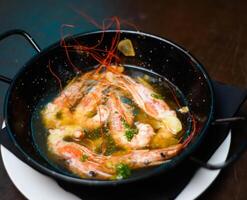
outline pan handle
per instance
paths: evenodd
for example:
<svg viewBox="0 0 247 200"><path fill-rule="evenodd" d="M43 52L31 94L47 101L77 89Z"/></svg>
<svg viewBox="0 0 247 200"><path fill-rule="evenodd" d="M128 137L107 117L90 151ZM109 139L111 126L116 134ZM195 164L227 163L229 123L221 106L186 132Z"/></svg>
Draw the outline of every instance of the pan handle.
<svg viewBox="0 0 247 200"><path fill-rule="evenodd" d="M42 50L41 49L39 46L28 33L23 30L19 29L14 29L3 33L4 34L0 34L0 41L4 39L13 35L19 35L25 38L38 53ZM0 81L10 84L12 81L13 80L5 76L1 75L0 76Z"/></svg>
<svg viewBox="0 0 247 200"><path fill-rule="evenodd" d="M245 140L238 148L234 154L224 162L216 164L211 164L201 160L192 156L189 159L202 167L211 170L216 170L228 167L230 165L234 162L240 158L240 157L244 152L247 148L247 140ZM241 121L245 121L246 123L246 118L244 117L233 117L231 118L217 119L211 124L214 125L231 124L235 122Z"/></svg>

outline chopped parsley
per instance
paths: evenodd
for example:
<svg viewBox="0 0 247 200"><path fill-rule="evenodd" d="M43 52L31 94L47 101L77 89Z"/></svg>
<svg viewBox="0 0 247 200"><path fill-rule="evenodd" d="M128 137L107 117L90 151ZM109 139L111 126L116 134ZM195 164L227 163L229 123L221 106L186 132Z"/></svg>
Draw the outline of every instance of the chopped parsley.
<svg viewBox="0 0 247 200"><path fill-rule="evenodd" d="M85 138L92 140L95 140L101 137L101 132L100 128L96 129L95 129L91 131L89 131L85 129L84 130L85 134Z"/></svg>
<svg viewBox="0 0 247 200"><path fill-rule="evenodd" d="M126 129L130 128L129 124L124 120L126 119L121 118L122 123L125 129Z"/></svg>
<svg viewBox="0 0 247 200"><path fill-rule="evenodd" d="M137 130L135 129L127 129L125 132L125 136L129 142L130 141L131 141L135 134L137 134Z"/></svg>
<svg viewBox="0 0 247 200"><path fill-rule="evenodd" d="M136 128L131 128L127 122L122 118L121 120L125 129L125 136L129 142L130 141L131 141L135 134L139 133L138 132Z"/></svg>
<svg viewBox="0 0 247 200"><path fill-rule="evenodd" d="M123 163L119 163L121 164L117 164L116 167L116 178L119 179L123 179L127 178L131 175L131 171L128 165Z"/></svg>
<svg viewBox="0 0 247 200"><path fill-rule="evenodd" d="M105 127L104 125L102 129L104 134L110 133L109 132L109 130L108 125L105 125Z"/></svg>
<svg viewBox="0 0 247 200"><path fill-rule="evenodd" d="M162 99L160 100L164 99L162 95L156 93L152 93L151 96L156 99Z"/></svg>
<svg viewBox="0 0 247 200"><path fill-rule="evenodd" d="M102 154L102 145L103 144L99 145L95 148L94 152L98 154Z"/></svg>
<svg viewBox="0 0 247 200"><path fill-rule="evenodd" d="M116 151L118 150L114 140L113 139L111 135L107 133L107 134L104 135L105 142L105 146L106 148L104 154L105 156L109 156L110 155Z"/></svg>
<svg viewBox="0 0 247 200"><path fill-rule="evenodd" d="M88 157L85 153L81 158L80 160L83 162L85 162L88 158Z"/></svg>

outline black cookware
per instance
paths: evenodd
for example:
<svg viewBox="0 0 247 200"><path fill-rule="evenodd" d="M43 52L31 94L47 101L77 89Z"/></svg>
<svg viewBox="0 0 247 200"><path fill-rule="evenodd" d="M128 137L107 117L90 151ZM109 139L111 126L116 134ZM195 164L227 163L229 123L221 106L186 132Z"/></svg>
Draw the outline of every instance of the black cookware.
<svg viewBox="0 0 247 200"><path fill-rule="evenodd" d="M41 172L56 179L84 185L115 185L123 183L128 183L152 176L161 172L166 172L178 165L182 161L186 159L190 159L205 167L212 169L216 169L224 167L228 165L240 155L246 147L246 143L240 148L238 152L225 163L217 165L212 165L206 164L195 158L189 156L195 151L205 135L208 128L211 124L224 123L236 120L240 120L243 118L218 119L214 120L214 92L212 88L211 81L203 66L187 51L170 41L156 36L140 32L121 30L120 38L127 38L131 40L136 52L136 57L123 57L121 61L123 65L128 65L141 67L147 70L151 70L165 77L182 91L197 122L196 135L188 146L177 156L169 162L153 168L135 174L127 179L112 181L106 181L82 179L69 175L58 170L48 163L37 150L32 138L31 119L33 113L39 101L52 93L59 93L59 85L52 75L48 67L50 61L54 67L53 70L61 79L63 87L76 73L68 61L64 48L57 42L42 51L29 34L21 30L13 30L0 35L0 40L13 35L19 35L24 37L34 48L38 53L20 69L12 80L4 76L0 76L0 80L10 84L8 91L5 98L4 109L4 119L7 127L1 132L1 143L6 146L20 158L29 165ZM73 38L85 45L92 46L101 38L102 31L93 32L80 34L66 39L67 43L73 42ZM81 71L83 71L85 66L90 67L97 65L97 62L89 56L83 54L79 54L75 51L70 53L71 61L77 66L81 66ZM104 33L104 37L101 43L102 47L109 47L115 31L109 30ZM11 139L6 139L7 134Z"/></svg>

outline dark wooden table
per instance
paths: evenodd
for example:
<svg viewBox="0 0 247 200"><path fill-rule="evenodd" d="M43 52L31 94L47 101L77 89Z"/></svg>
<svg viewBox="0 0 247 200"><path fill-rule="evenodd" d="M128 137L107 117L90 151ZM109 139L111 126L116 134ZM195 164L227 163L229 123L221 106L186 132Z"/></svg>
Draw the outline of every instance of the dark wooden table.
<svg viewBox="0 0 247 200"><path fill-rule="evenodd" d="M202 1L194 0L168 0L160 0L152 1L134 0L117 1L111 0L85 1L65 1L57 0L53 1L45 0L39 2L11 0L6 1L4 0L0 2L0 32L14 28L23 28L32 34L37 40L41 47L45 47L59 39L60 35L60 26L67 23L81 25L75 32L81 32L96 29L91 25L86 23L84 19L78 16L73 9L74 7L87 13L99 21L108 16L117 15L136 24L142 31L156 34L167 38L185 47L203 63L213 79L230 84L247 88L247 19L246 15L247 11L247 1L243 0L206 0ZM241 160L223 171L214 183L199 199L228 199L243 200L247 199L247 153L245 153ZM30 48L23 42L16 38L11 38L1 44L0 61L0 72L11 77L33 54ZM17 199L25 199L15 187L10 180L0 160L0 192L2 200ZM234 137L232 149L238 146L239 142L244 139L244 135L247 131L247 127L240 125L233 130ZM0 82L0 91L1 95L0 102L2 108L2 103L7 86ZM245 105L240 114L246 115L247 110Z"/></svg>

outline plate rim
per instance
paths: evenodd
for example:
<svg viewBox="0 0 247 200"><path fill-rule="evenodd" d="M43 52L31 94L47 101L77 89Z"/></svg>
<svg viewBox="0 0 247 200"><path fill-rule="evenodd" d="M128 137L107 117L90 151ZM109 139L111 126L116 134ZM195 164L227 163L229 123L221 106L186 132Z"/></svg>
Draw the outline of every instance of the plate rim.
<svg viewBox="0 0 247 200"><path fill-rule="evenodd" d="M208 183L207 183L201 187L200 191L196 191L197 194L196 194L192 197L190 192L191 188L191 184L193 184L193 181L196 180L196 176L203 176L203 174L208 170L201 168L199 168L192 177L188 184L184 187L184 189L179 193L175 199L177 200L184 199L192 199L190 198L191 196L193 200L194 199L198 197L206 191L209 187L215 180L218 177L221 170L213 170L214 174L211 174L210 181L208 178ZM61 188L56 182L49 177L33 169L32 168L21 161L16 157L4 147L0 145L1 150L1 154L3 162L3 164L10 179L15 186L21 194L25 197L32 200L33 196L31 194L26 191L22 191L20 184L18 183L16 175L10 172L10 170L7 166L9 161L8 160L9 154L12 154L15 158L17 160L21 162L31 169L43 176L48 178L52 181L54 181L54 184L61 190L73 196L70 196L75 198L73 199L77 199L77 197L71 193L68 192ZM230 129L229 132L227 136L224 140L215 151L213 155L210 158L208 162L215 162L215 159L213 159L214 155L221 149L223 144L226 142L227 148L225 153L224 151L224 159L219 162L221 162L226 160L229 153L231 141L231 138L232 134ZM188 197L188 193L190 193L190 197ZM2 129L4 127L4 123L3 125Z"/></svg>

